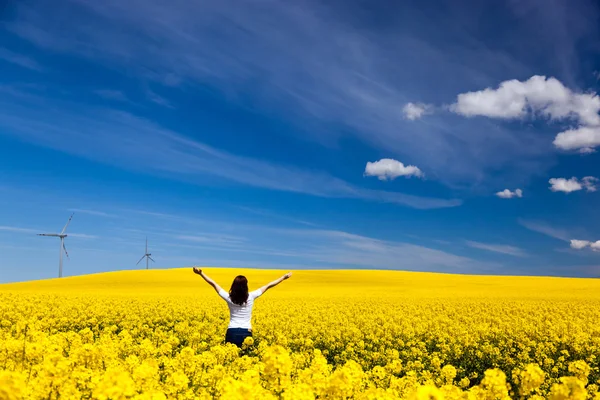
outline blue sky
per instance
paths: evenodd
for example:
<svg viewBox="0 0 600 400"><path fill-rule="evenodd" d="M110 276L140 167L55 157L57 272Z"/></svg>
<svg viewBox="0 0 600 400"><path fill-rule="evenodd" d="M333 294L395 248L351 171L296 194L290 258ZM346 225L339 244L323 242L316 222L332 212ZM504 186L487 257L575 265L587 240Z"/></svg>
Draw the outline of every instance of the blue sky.
<svg viewBox="0 0 600 400"><path fill-rule="evenodd" d="M147 236L157 269L198 265L295 269L310 268L368 268L492 274L600 276L600 238L598 200L600 129L600 6L584 0L566 6L560 1L483 2L446 1L290 3L271 0L252 2L66 0L59 3L22 0L7 3L2 10L0 64L0 282L52 278L58 275L58 239L38 237L35 233L60 231L71 213L75 212L66 243L70 258L64 265L64 276L136 268Z"/></svg>

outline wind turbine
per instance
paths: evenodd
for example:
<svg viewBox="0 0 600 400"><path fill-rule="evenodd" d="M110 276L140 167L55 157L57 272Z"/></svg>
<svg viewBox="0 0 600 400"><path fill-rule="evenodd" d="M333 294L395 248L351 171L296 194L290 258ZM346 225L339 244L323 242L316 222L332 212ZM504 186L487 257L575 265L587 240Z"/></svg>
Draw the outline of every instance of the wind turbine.
<svg viewBox="0 0 600 400"><path fill-rule="evenodd" d="M62 276L63 258L63 249L68 259L69 256L64 243L64 239L68 236L65 232L74 214L74 212L70 217L66 224L61 232L57 234L38 234L38 236L60 237L59 258L59 278L63 277Z"/></svg>
<svg viewBox="0 0 600 400"><path fill-rule="evenodd" d="M146 269L148 269L148 260L152 260L150 261L155 262L151 257L151 253L148 253L148 241L146 236L146 248L144 256L142 256L142 258L135 264L138 265L145 257L146 259Z"/></svg>

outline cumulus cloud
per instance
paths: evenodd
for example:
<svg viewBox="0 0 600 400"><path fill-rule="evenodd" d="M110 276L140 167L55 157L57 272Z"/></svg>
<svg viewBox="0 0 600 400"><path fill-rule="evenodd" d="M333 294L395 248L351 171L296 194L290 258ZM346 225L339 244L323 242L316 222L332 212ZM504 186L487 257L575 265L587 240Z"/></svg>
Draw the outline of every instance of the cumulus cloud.
<svg viewBox="0 0 600 400"><path fill-rule="evenodd" d="M580 149L579 148L579 153L582 154L591 154L596 152L597 151L593 148L589 147L584 147Z"/></svg>
<svg viewBox="0 0 600 400"><path fill-rule="evenodd" d="M600 240L594 242L585 240L581 240L573 239L570 242L570 247L574 249L580 250L585 248L588 247L594 251L598 252L599 250L600 252Z"/></svg>
<svg viewBox="0 0 600 400"><path fill-rule="evenodd" d="M576 121L580 126L559 133L553 142L556 147L562 150L578 150L584 154L593 152L595 147L600 146L600 97L595 93L578 93L572 91L555 78L535 75L526 81L510 80L502 82L497 89L488 88L478 91L459 94L455 103L450 106L450 110L456 113L467 117L478 116L486 116L492 118L512 119L523 118L529 115L546 117L552 120L559 120L570 119Z"/></svg>
<svg viewBox="0 0 600 400"><path fill-rule="evenodd" d="M376 176L381 180L392 180L400 176L411 177L411 176L420 177L424 176L423 172L418 167L410 165L406 166L401 162L394 159L389 159L385 158L375 162L367 162L364 174L366 176Z"/></svg>
<svg viewBox="0 0 600 400"><path fill-rule="evenodd" d="M589 153L594 152L594 148L600 145L600 126L582 126L577 128L564 131L557 134L553 143L556 147L562 150L575 150L579 149L580 152L585 153Z"/></svg>
<svg viewBox="0 0 600 400"><path fill-rule="evenodd" d="M432 106L428 104L420 103L416 103L408 102L403 108L403 113L406 119L410 120L414 120L419 119L423 116L427 114L431 113Z"/></svg>
<svg viewBox="0 0 600 400"><path fill-rule="evenodd" d="M496 193L496 196L501 198L508 199L512 198L517 197L521 198L523 193L521 189L517 189L514 191L510 191L508 188L504 190Z"/></svg>
<svg viewBox="0 0 600 400"><path fill-rule="evenodd" d="M590 176L589 176L582 178L583 186L585 187L587 191L591 192L595 192L597 189L598 178Z"/></svg>
<svg viewBox="0 0 600 400"><path fill-rule="evenodd" d="M596 184L599 180L596 178L591 176L587 176L579 180L575 177L569 179L563 178L551 178L549 181L550 185L550 190L554 192L559 192L557 191L568 193L584 189L589 192L595 192L597 189Z"/></svg>
<svg viewBox="0 0 600 400"><path fill-rule="evenodd" d="M585 125L600 125L600 98L594 93L574 93L555 78L535 75L526 81L510 80L502 82L497 89L486 88L480 91L463 93L458 95L457 102L450 106L451 111L468 117L475 116L485 116L495 118L504 118L509 119L525 117L529 113L542 115L552 119L573 118Z"/></svg>
<svg viewBox="0 0 600 400"><path fill-rule="evenodd" d="M570 241L570 247L574 249L582 249L590 245L590 242L586 240L581 240L573 239L571 240Z"/></svg>

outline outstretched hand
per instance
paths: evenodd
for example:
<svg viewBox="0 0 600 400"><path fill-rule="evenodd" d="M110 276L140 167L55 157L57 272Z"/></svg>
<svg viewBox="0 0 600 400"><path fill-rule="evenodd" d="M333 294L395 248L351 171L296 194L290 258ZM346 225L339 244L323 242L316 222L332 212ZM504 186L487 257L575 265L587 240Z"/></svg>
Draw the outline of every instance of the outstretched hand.
<svg viewBox="0 0 600 400"><path fill-rule="evenodd" d="M292 272L289 272L283 276L284 281L285 280L290 278L292 274Z"/></svg>
<svg viewBox="0 0 600 400"><path fill-rule="evenodd" d="M202 275L202 270L200 268L194 267L193 268L194 273L199 274L197 275Z"/></svg>

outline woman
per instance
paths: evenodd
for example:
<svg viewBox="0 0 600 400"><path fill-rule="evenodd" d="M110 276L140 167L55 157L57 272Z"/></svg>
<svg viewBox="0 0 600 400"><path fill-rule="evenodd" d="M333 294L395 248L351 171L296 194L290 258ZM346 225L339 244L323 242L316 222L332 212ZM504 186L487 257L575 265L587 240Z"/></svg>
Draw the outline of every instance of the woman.
<svg viewBox="0 0 600 400"><path fill-rule="evenodd" d="M197 267L193 267L193 271L204 278L204 280L214 288L221 298L227 302L230 314L230 320L225 339L226 343L232 343L241 348L243 342L246 337L252 336L251 318L254 300L263 294L269 289L277 285L291 276L291 271L280 278L252 292L248 292L248 282L246 278L240 275L235 278L231 286L229 293L224 290Z"/></svg>

